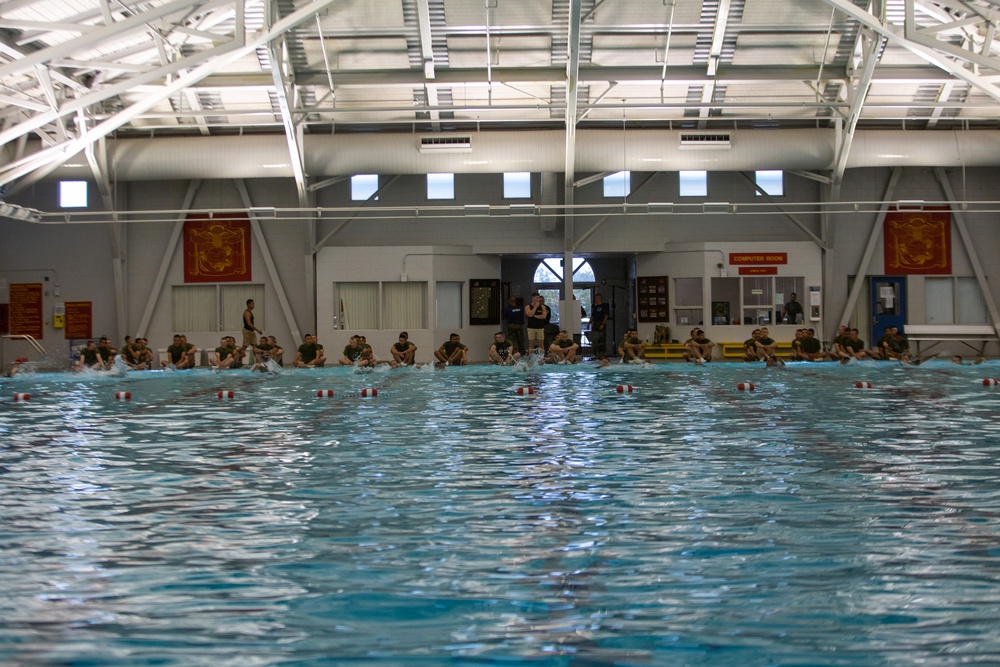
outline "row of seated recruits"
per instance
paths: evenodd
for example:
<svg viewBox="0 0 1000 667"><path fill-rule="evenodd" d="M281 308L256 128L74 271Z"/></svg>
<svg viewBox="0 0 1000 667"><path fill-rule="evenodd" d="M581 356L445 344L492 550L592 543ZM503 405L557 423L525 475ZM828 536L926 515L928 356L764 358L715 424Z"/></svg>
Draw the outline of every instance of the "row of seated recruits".
<svg viewBox="0 0 1000 667"><path fill-rule="evenodd" d="M795 361L822 361L827 359L840 360L843 364L852 359L878 359L908 361L911 357L908 340L894 327L886 327L884 334L873 348L868 349L858 335L858 330L841 325L833 342L833 349L825 351L820 340L816 338L814 329L802 328L797 330L788 359ZM776 354L777 342L770 337L768 327L753 330L751 337L744 342L743 361L764 361L770 364L782 364ZM696 328L691 330L690 337L684 344L683 358L688 362L703 363L711 361L715 343L706 337L703 330Z"/></svg>
<svg viewBox="0 0 1000 667"><path fill-rule="evenodd" d="M864 341L859 338L859 329L840 325L830 350L824 350L821 341L816 338L814 328L801 328L796 331L789 359L795 361L823 361L829 359L846 363L852 359L869 359L896 360L907 362L911 359L908 340L894 327L886 327L883 335L873 348L866 348ZM762 360L779 363L775 355L776 344L769 338L767 328L753 330L751 338L744 342L744 361Z"/></svg>
<svg viewBox="0 0 1000 667"><path fill-rule="evenodd" d="M387 362L393 367L416 365L415 358L417 347L408 337L408 332L400 332L398 342L390 347L391 361L379 361L364 336L352 335L339 360L340 365L365 367ZM433 353L438 366L454 365L465 365L469 363L468 348L462 341L459 334L454 333ZM548 349L548 355L542 360L551 363L575 363L578 357L580 346L571 340L567 331L563 330L556 337ZM523 357L512 342L507 339L502 331L496 333L488 353L491 363L498 365L512 365Z"/></svg>
<svg viewBox="0 0 1000 667"><path fill-rule="evenodd" d="M98 342L90 340L80 353L74 369L110 370L115 367L117 358L130 370L148 370L154 368L154 351L149 347L147 338L127 336L121 350L114 348L107 337L101 337ZM185 335L175 334L171 345L166 349L167 359L160 362L161 367L170 367L180 370L192 368L197 365L197 347L188 341ZM243 367L246 354L246 347L237 347L235 337L225 336L220 341L220 346L215 349L209 360L212 368L226 369ZM272 336L262 336L259 343L252 346L256 358L255 370L271 359L282 366L283 350Z"/></svg>
<svg viewBox="0 0 1000 667"><path fill-rule="evenodd" d="M125 365L134 370L147 370L153 368L153 350L149 348L147 339L143 337L135 337L127 336L121 352L112 346L108 338L102 336L96 344L94 340L89 340L86 346L81 350L73 369L78 371L86 368L96 370L109 370L115 367L116 359L120 357Z"/></svg>

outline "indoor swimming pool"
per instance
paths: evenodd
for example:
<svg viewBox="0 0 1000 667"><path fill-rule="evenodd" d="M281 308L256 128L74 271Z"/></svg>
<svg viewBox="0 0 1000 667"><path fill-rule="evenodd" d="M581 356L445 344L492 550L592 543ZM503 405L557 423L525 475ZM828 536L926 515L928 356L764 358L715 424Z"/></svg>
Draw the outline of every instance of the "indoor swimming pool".
<svg viewBox="0 0 1000 667"><path fill-rule="evenodd" d="M264 374L236 371L141 372L124 375L21 374L0 383L0 665L379 665L670 666L996 664L1000 659L1000 391L1000 361L965 367L936 359L914 368L889 363L756 365L546 366L529 368L317 369Z"/></svg>

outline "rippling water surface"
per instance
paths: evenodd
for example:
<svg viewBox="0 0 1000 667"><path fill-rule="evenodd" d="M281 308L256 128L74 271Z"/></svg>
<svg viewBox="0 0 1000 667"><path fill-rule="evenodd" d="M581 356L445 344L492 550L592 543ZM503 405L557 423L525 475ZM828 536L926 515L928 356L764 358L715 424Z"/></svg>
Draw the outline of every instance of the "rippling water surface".
<svg viewBox="0 0 1000 667"><path fill-rule="evenodd" d="M347 369L321 369L260 376L241 371L131 374L126 377L24 375L0 385L0 665L522 665L589 667L607 665L956 665L1000 662L1000 392L981 385L1000 365L966 367L932 361L922 366L797 364L778 370L744 366L546 367L525 371L479 367L354 373ZM745 379L757 385L754 393L736 390ZM131 391L132 401L115 401L115 391ZM534 396L517 396L519 386L536 388ZM14 402L15 392L30 392L30 402ZM233 400L218 400L219 390L236 392ZM377 398L361 398L365 388L378 388Z"/></svg>

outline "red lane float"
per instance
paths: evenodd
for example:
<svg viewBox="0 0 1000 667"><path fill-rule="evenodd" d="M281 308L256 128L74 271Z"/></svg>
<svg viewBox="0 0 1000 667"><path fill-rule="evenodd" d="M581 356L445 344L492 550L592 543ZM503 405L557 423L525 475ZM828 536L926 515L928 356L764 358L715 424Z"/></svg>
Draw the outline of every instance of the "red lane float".
<svg viewBox="0 0 1000 667"><path fill-rule="evenodd" d="M378 390L375 388L366 388L361 390L361 397L374 397L378 395Z"/></svg>
<svg viewBox="0 0 1000 667"><path fill-rule="evenodd" d="M14 393L14 401L17 402L26 401L30 400L30 394L26 393Z"/></svg>
<svg viewBox="0 0 1000 667"><path fill-rule="evenodd" d="M863 389L873 389L874 387L873 383L865 381L859 381L854 384L854 388Z"/></svg>
<svg viewBox="0 0 1000 667"><path fill-rule="evenodd" d="M326 398L330 398L334 397L334 391L329 389L321 389L316 392L316 397Z"/></svg>
<svg viewBox="0 0 1000 667"><path fill-rule="evenodd" d="M217 395L219 399L231 399L235 398L235 392L231 390L220 390Z"/></svg>
<svg viewBox="0 0 1000 667"><path fill-rule="evenodd" d="M617 393L621 394L628 393L633 393L634 389L633 385L618 385L616 389Z"/></svg>
<svg viewBox="0 0 1000 667"><path fill-rule="evenodd" d="M1000 385L1000 381L996 378L984 378L982 381L982 386L987 387L994 387Z"/></svg>
<svg viewBox="0 0 1000 667"><path fill-rule="evenodd" d="M533 395L535 394L535 389L532 387L518 387L516 390L516 394L520 396Z"/></svg>
<svg viewBox="0 0 1000 667"><path fill-rule="evenodd" d="M755 386L752 382L747 381L738 383L737 387L738 391L742 391L751 392L755 391Z"/></svg>
<svg viewBox="0 0 1000 667"><path fill-rule="evenodd" d="M119 391L115 393L115 400L131 400L132 396L130 392L126 391Z"/></svg>

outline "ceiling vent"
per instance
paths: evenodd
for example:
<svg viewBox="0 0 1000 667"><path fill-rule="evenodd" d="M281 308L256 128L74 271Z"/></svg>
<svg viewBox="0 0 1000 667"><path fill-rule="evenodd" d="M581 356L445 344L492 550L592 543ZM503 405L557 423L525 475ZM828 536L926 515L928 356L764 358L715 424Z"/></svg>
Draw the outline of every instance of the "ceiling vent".
<svg viewBox="0 0 1000 667"><path fill-rule="evenodd" d="M731 135L728 133L681 133L680 138L679 149L731 149Z"/></svg>
<svg viewBox="0 0 1000 667"><path fill-rule="evenodd" d="M429 137L421 137L419 149L420 153L460 153L472 151L471 141L471 137L467 136L459 136L445 137L431 136Z"/></svg>

